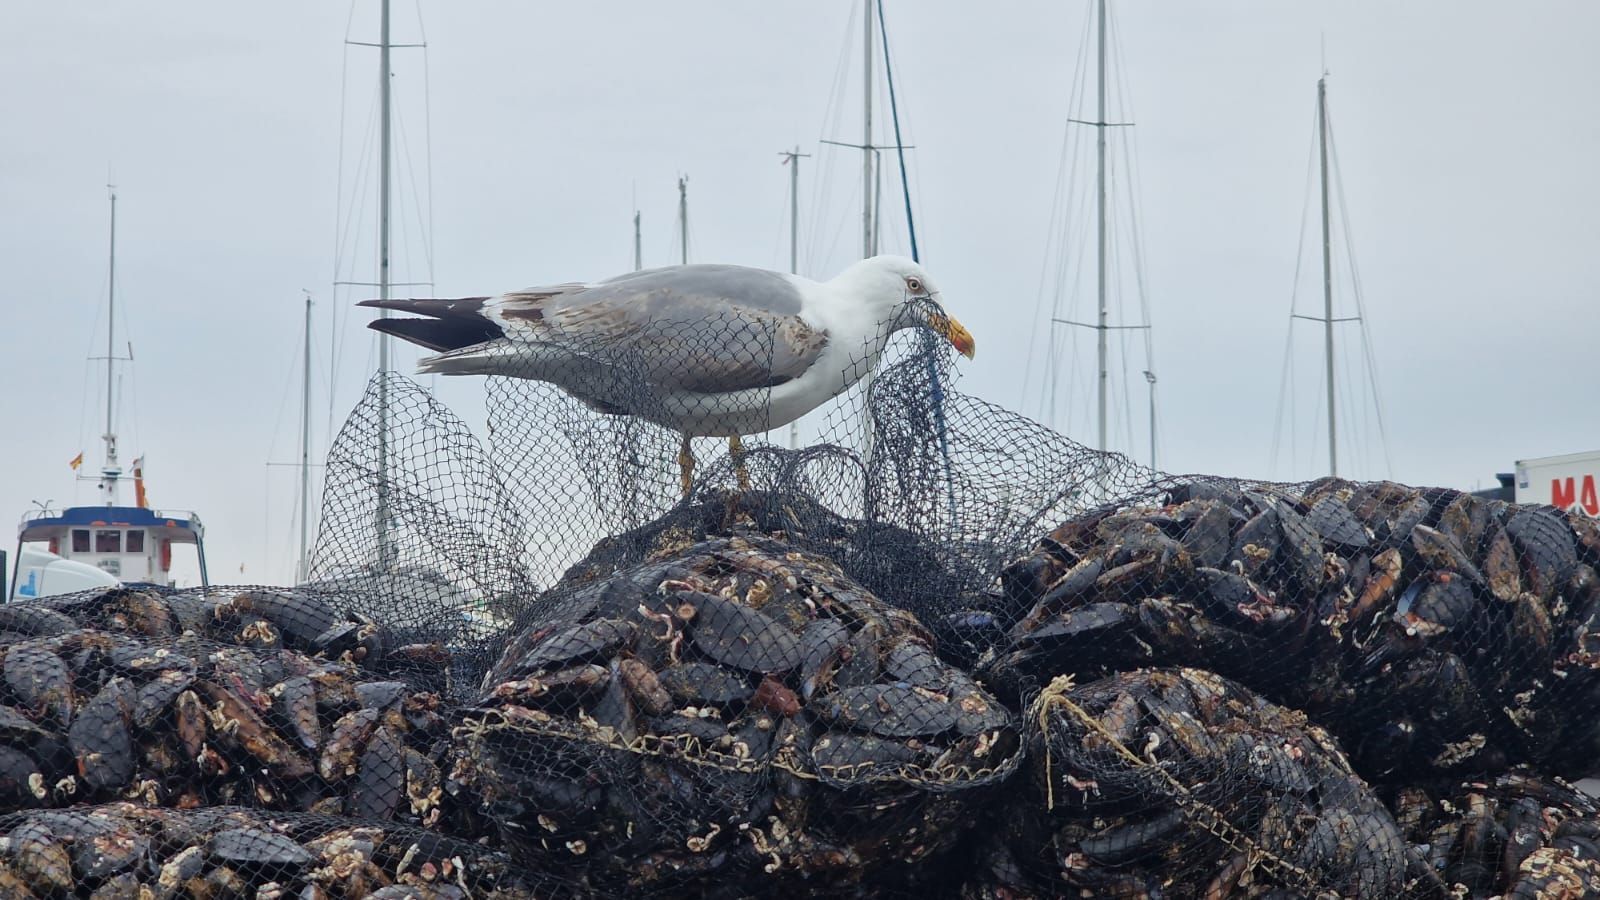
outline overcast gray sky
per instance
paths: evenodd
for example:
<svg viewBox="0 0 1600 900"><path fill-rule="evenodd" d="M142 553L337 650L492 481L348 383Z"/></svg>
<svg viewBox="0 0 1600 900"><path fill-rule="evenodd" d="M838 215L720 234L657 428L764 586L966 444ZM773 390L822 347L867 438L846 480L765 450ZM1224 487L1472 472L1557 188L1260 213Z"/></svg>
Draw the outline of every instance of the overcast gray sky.
<svg viewBox="0 0 1600 900"><path fill-rule="evenodd" d="M1338 156L1385 413L1392 470L1352 451L1349 475L1481 487L1516 459L1600 448L1592 385L1600 271L1599 5L1588 2L1223 2L1202 4L1115 0L1123 115L1137 121L1132 162L1160 393L1162 469L1280 477L1311 476L1325 464L1313 428L1320 351L1314 332L1297 338L1298 456L1271 453L1306 190L1315 90L1324 42ZM289 577L293 471L265 465L294 459L302 287L316 294L319 355L326 359L335 311L346 332L331 407L337 428L375 359L353 292L332 289L337 261L345 279L372 280L371 125L377 86L375 51L342 43L376 38L376 0L238 8L200 2L5 4L0 14L0 268L6 278L0 401L0 515L13 522L36 500L92 502L93 484L75 485L66 462L81 449L96 464L101 376L84 357L103 352L108 169L119 186L118 327L138 358L124 378L123 458L145 454L153 502L202 512L217 580L279 581ZM858 251L859 164L855 152L819 147L819 138L860 139L859 4L397 2L394 39L430 47L396 52L400 203L398 279L434 278L439 296L490 293L542 282L606 277L631 267L630 215L642 209L646 265L675 262L675 176L690 175L692 260L787 266L786 176L777 151L802 144L802 271L827 278ZM923 260L979 345L959 387L1017 410L1045 272L1084 247L1086 220L1050 237L1067 117L1093 118L1070 99L1090 2L969 3L890 0L887 11ZM1114 422L1121 448L1147 455L1142 350L1125 365L1137 381ZM1317 312L1317 248L1309 233L1296 303ZM904 252L903 223L888 171L884 248ZM317 453L327 446L328 364L318 360ZM441 388L466 410L482 384L465 379ZM1076 416L1070 435L1092 443L1091 418ZM1081 293L1093 274L1075 262L1069 280ZM1081 167L1067 181L1084 196Z"/></svg>

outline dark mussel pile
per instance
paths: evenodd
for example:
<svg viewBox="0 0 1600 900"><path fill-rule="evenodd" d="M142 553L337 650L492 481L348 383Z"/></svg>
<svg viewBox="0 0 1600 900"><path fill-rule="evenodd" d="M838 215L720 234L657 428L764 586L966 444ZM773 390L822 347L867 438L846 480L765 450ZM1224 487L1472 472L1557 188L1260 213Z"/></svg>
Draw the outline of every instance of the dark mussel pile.
<svg viewBox="0 0 1600 900"><path fill-rule="evenodd" d="M103 900L145 900L149 898L255 898L259 900L360 900L467 900L529 900L560 895L559 888L523 871L500 852L405 826L362 819L271 813L240 807L214 807L192 810L152 808L127 801L101 805L27 812L0 818L0 894L11 900L78 895Z"/></svg>
<svg viewBox="0 0 1600 900"><path fill-rule="evenodd" d="M1600 809L1594 798L1560 780L1517 769L1483 781L1463 782L1432 789L1412 786L1398 790L1390 803L1410 845L1445 882L1472 896L1549 897L1583 897L1600 895Z"/></svg>
<svg viewBox="0 0 1600 900"><path fill-rule="evenodd" d="M1298 896L1391 897L1445 897L1444 883L1425 867L1382 802L1350 768L1336 742L1297 712L1270 703L1236 683L1208 671L1182 668L1137 670L1076 686L1064 675L1039 694L1031 709L1029 804L1003 813L980 856L979 876L967 884L968 896L1101 896L1230 897L1279 891Z"/></svg>
<svg viewBox="0 0 1600 900"><path fill-rule="evenodd" d="M482 813L500 825L506 842L559 866L579 865L598 889L642 890L740 870L763 871L772 886L791 878L823 890L888 878L913 882L962 836L971 815L1021 759L1016 717L967 673L942 661L915 616L881 603L830 562L753 533L692 544L583 585L510 645L487 677L479 706L464 713L450 779L483 801Z"/></svg>
<svg viewBox="0 0 1600 900"><path fill-rule="evenodd" d="M125 799L178 808L242 804L268 809L347 815L437 826L446 812L441 763L450 727L439 696L361 669L346 651L334 659L290 649L215 643L188 631L166 639L144 638L141 631L107 631L54 620L47 636L11 635L0 651L0 795L10 810ZM13 605L1 609L33 616L44 611Z"/></svg>
<svg viewBox="0 0 1600 900"><path fill-rule="evenodd" d="M1520 763L1570 778L1591 774L1600 759L1600 719L1571 712L1589 707L1600 694L1600 535L1593 521L1547 508L1519 507L1449 490L1418 490L1387 482L1358 485L1329 478L1300 492L1199 483L1175 485L1155 504L1101 509L1061 524L1001 578L1013 620L1006 644L987 662L990 678L1038 683L1063 672L1094 676L1144 665L1194 665L1227 675L1278 702L1305 711L1343 741L1364 778L1399 783L1440 776L1496 772Z"/></svg>
<svg viewBox="0 0 1600 900"><path fill-rule="evenodd" d="M1600 897L1600 807L1564 780L1600 771L1600 528L1585 518L1446 491L1328 480L1292 488L1218 481L1161 482L1126 502L1074 514L1024 551L931 537L904 526L847 520L813 500L758 491L684 504L653 523L604 539L549 589L495 599L517 624L485 638L448 624L460 610L429 610L438 627L397 629L362 613L394 606L353 589L223 588L189 591L120 588L0 607L0 896L297 900L586 896L1265 897Z"/></svg>

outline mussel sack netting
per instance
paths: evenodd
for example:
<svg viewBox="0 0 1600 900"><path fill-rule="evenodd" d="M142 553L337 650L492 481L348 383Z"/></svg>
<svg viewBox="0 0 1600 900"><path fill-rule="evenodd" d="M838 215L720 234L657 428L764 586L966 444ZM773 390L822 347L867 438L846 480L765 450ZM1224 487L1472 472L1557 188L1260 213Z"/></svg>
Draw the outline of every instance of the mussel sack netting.
<svg viewBox="0 0 1600 900"><path fill-rule="evenodd" d="M577 870L603 892L693 891L695 883L760 871L769 890L802 884L816 891L868 885L943 885L949 853L1022 760L1016 716L963 671L936 656L933 638L913 616L879 601L827 560L754 535L697 542L583 585L514 639L488 676L477 707L464 711L450 776L500 828L503 840L546 871Z"/></svg>
<svg viewBox="0 0 1600 900"><path fill-rule="evenodd" d="M1095 896L1159 893L1175 897L1227 897L1281 890L1295 895L1356 897L1445 896L1444 883L1426 868L1378 797L1354 774L1336 742L1299 713L1268 702L1234 682L1198 669L1153 669L1123 673L1077 687L1064 675L1039 695L1029 713L1032 792L1046 801L1005 817L989 839L988 874L1000 888L1017 875L1032 875L1044 894L1081 892Z"/></svg>
<svg viewBox="0 0 1600 900"><path fill-rule="evenodd" d="M102 898L320 898L394 900L527 900L574 895L569 885L518 866L506 855L472 843L373 819L267 812L237 806L187 810L152 808L128 801L62 810L36 810L0 817L0 894L8 898L75 896Z"/></svg>
<svg viewBox="0 0 1600 900"><path fill-rule="evenodd" d="M405 624L449 638L466 637L474 624L504 628L576 566L597 575L640 561L674 534L722 533L740 523L828 557L889 603L915 612L950 644L988 645L995 624L985 592L1006 557L1021 551L1036 534L1071 511L1133 491L1149 481L1149 473L1118 456L1095 453L1017 415L950 389L949 359L925 328L893 337L875 372L811 415L819 439L798 451L748 437L737 463L723 439L694 439L694 492L682 497L679 434L640 418L601 413L550 384L518 378L488 377L486 438L480 441L460 419L417 384L398 375L377 375L331 448L312 579L387 598L378 620Z"/></svg>
<svg viewBox="0 0 1600 900"><path fill-rule="evenodd" d="M1104 507L1066 520L1005 569L1001 579L1014 619L1005 643L982 663L990 681L1037 685L1065 673L1091 677L1144 665L1196 665L1232 677L1280 704L1299 709L1340 738L1362 777L1384 784L1497 773L1519 763L1572 779L1595 773L1600 760L1600 718L1592 713L1600 679L1600 531L1593 520L1545 507L1520 507L1449 490L1418 490L1390 483L1358 484L1328 479L1301 486L1189 482L1161 491L1143 502Z"/></svg>
<svg viewBox="0 0 1600 900"><path fill-rule="evenodd" d="M600 355L583 401L542 381L490 376L483 438L412 380L378 376L331 448L312 578L298 587L99 592L0 609L4 672L0 785L9 810L120 801L158 810L227 804L278 816L329 815L465 840L515 859L539 895L961 894L967 896L1584 896L1595 892L1600 815L1566 780L1600 772L1600 528L1580 515L1485 500L1459 491L1334 480L1286 484L1154 473L954 390L948 358L926 330L900 331L872 373L810 416L818 440L796 451L756 437L681 441L657 397L631 394L663 373L630 371L626 351ZM462 886L388 877L397 896L448 896ZM15 840L0 857L20 872Z"/></svg>
<svg viewBox="0 0 1600 900"><path fill-rule="evenodd" d="M0 646L0 735L0 796L7 809L68 806L125 799L151 806L182 808L237 805L389 821L466 835L477 830L470 815L452 813L459 806L447 792L442 767L447 763L452 711L438 695L359 667L346 651L336 659L285 648L263 648L208 640L190 631L173 637L149 637L76 625L48 635L21 638Z"/></svg>

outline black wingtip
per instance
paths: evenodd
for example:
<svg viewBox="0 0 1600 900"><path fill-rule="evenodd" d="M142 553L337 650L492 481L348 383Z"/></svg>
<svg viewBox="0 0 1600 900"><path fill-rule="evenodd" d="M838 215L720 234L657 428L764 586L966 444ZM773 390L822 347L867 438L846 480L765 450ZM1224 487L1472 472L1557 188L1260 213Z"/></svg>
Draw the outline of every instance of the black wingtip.
<svg viewBox="0 0 1600 900"><path fill-rule="evenodd" d="M389 318L369 321L367 327L373 330L392 335L438 352L454 350L503 337L503 332L487 320L461 318L449 319Z"/></svg>
<svg viewBox="0 0 1600 900"><path fill-rule="evenodd" d="M438 318L461 317L478 317L489 297L468 297L448 299L428 298L408 298L370 299L357 302L358 306L393 310L431 316Z"/></svg>

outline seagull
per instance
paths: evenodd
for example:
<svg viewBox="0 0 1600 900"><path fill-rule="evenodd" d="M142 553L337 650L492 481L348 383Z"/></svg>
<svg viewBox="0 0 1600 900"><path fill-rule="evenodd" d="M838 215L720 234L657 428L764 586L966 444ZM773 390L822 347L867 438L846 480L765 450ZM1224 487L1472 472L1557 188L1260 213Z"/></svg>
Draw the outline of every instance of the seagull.
<svg viewBox="0 0 1600 900"><path fill-rule="evenodd" d="M419 361L418 374L510 376L552 383L600 414L636 416L682 434L679 462L684 496L692 485L691 437L727 437L736 463L742 458L741 437L785 426L846 390L876 366L892 333L906 327L930 326L969 359L975 351L972 334L944 310L938 289L919 264L902 256L880 255L859 261L826 282L759 268L720 264L690 264L635 271L601 281L535 287L491 297L363 300L359 305L416 314L426 318L379 318L368 327L438 352Z"/></svg>

